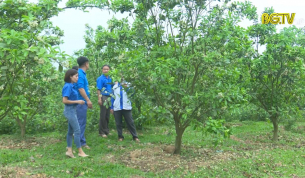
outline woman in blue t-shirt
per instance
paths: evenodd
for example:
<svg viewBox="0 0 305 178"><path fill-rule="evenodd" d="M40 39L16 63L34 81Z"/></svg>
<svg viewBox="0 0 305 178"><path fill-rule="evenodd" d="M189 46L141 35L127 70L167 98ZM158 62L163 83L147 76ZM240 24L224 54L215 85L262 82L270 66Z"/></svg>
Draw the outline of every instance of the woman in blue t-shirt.
<svg viewBox="0 0 305 178"><path fill-rule="evenodd" d="M63 103L65 104L64 113L64 114L68 121L67 145L67 150L66 154L68 157L75 158L72 151L72 145L73 133L74 135L74 141L77 147L79 152L78 154L80 157L84 157L88 156L83 151L81 147L80 138L80 128L76 114L76 105L79 104L83 105L85 102L82 100L78 100L78 95L76 89L75 89L73 84L77 82L78 80L78 73L79 72L74 69L70 69L66 72L64 80L66 82L62 90Z"/></svg>

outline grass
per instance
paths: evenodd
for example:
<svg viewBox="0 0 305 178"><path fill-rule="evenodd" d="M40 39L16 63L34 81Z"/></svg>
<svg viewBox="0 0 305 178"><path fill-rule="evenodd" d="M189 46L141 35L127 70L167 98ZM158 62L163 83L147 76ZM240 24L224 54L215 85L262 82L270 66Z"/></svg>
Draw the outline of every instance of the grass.
<svg viewBox="0 0 305 178"><path fill-rule="evenodd" d="M304 132L300 132L285 131L282 126L279 132L280 140L275 143L270 140L272 133L272 124L264 122L253 122L245 121L227 123L233 127L233 135L230 139L226 139L221 146L214 147L212 143L213 135L202 135L201 133L188 129L185 131L183 139L183 146L181 155L173 155L163 151L169 145L174 145L174 128L162 127L153 127L139 132L140 143L133 142L129 133L125 132L125 140L122 142L117 142L117 137L114 129L112 135L105 139L97 136L96 132L89 132L86 134L87 142L91 149L85 151L91 157L83 158L70 159L64 156L66 146L65 137L65 133L44 133L40 135L35 135L27 136L26 140L21 140L18 135L4 135L0 136L0 178L5 177L127 177L225 177L305 177L305 162L304 153L305 139Z"/></svg>

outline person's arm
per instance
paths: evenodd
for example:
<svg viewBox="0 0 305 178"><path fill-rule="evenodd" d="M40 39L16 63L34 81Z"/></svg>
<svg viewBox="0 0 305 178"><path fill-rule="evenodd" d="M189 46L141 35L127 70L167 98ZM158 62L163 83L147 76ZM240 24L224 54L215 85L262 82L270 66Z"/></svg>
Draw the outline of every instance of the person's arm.
<svg viewBox="0 0 305 178"><path fill-rule="evenodd" d="M111 110L110 111L112 115L113 113L114 109L113 111L114 107L113 105L115 100L113 96L111 98L111 107L110 108Z"/></svg>
<svg viewBox="0 0 305 178"><path fill-rule="evenodd" d="M132 92L131 97L133 97L135 95L136 91L133 86L131 89Z"/></svg>
<svg viewBox="0 0 305 178"><path fill-rule="evenodd" d="M97 79L97 88L98 102L98 103L101 107L103 103L102 102L102 97L101 90L103 86L103 80L101 79Z"/></svg>
<svg viewBox="0 0 305 178"><path fill-rule="evenodd" d="M62 102L65 104L83 104L86 103L82 100L70 100L67 98L71 95L72 87L68 85L65 85L62 91L62 95L63 99Z"/></svg>
<svg viewBox="0 0 305 178"><path fill-rule="evenodd" d="M131 93L130 96L131 97L133 97L135 93L135 91L134 87L128 87L126 90L127 95L128 94Z"/></svg>
<svg viewBox="0 0 305 178"><path fill-rule="evenodd" d="M68 100L68 97L63 97L63 103L66 104L81 104L81 105L85 103L83 100Z"/></svg>
<svg viewBox="0 0 305 178"><path fill-rule="evenodd" d="M114 92L111 97L111 105L110 109L114 109L114 103L115 99L114 96L115 98L114 94Z"/></svg>
<svg viewBox="0 0 305 178"><path fill-rule="evenodd" d="M85 88L84 85L85 85L84 83L84 79L83 77L79 77L77 84L78 88L78 90L83 98L86 100L88 107L88 108L92 108L92 103L86 93L84 89Z"/></svg>
<svg viewBox="0 0 305 178"><path fill-rule="evenodd" d="M87 104L89 100L90 102L90 100L87 95L84 89L85 88L80 88L78 89L81 95L87 102Z"/></svg>
<svg viewBox="0 0 305 178"><path fill-rule="evenodd" d="M101 107L102 105L102 98L101 91L99 90L97 90L98 99L98 103Z"/></svg>

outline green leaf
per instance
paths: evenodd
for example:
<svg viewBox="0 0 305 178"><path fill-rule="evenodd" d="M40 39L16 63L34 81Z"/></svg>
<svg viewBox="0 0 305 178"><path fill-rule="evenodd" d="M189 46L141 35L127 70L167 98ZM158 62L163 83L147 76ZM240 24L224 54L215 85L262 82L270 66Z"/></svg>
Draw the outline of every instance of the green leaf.
<svg viewBox="0 0 305 178"><path fill-rule="evenodd" d="M0 48L6 48L7 45L4 43L0 43Z"/></svg>
<svg viewBox="0 0 305 178"><path fill-rule="evenodd" d="M3 66L2 65L1 70L7 70L9 68L7 66Z"/></svg>
<svg viewBox="0 0 305 178"><path fill-rule="evenodd" d="M59 64L58 70L60 71L58 72L62 72L63 70L63 66Z"/></svg>

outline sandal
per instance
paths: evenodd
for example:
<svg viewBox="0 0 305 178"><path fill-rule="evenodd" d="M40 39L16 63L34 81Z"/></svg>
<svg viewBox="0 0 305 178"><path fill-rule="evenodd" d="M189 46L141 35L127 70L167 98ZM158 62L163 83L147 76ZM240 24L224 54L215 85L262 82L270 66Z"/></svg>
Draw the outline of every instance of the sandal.
<svg viewBox="0 0 305 178"><path fill-rule="evenodd" d="M119 142L123 141L123 138L119 138L118 140Z"/></svg>
<svg viewBox="0 0 305 178"><path fill-rule="evenodd" d="M86 155L84 155L78 154L79 157L88 157L89 155L84 154Z"/></svg>
<svg viewBox="0 0 305 178"><path fill-rule="evenodd" d="M73 153L66 152L66 156L70 157L71 158L75 158L75 155L74 157Z"/></svg>
<svg viewBox="0 0 305 178"><path fill-rule="evenodd" d="M104 138L107 138L107 135L103 134L99 135Z"/></svg>
<svg viewBox="0 0 305 178"><path fill-rule="evenodd" d="M87 149L89 149L91 148L87 145L86 145L81 146Z"/></svg>
<svg viewBox="0 0 305 178"><path fill-rule="evenodd" d="M134 141L139 142L141 141L137 138L134 138Z"/></svg>

